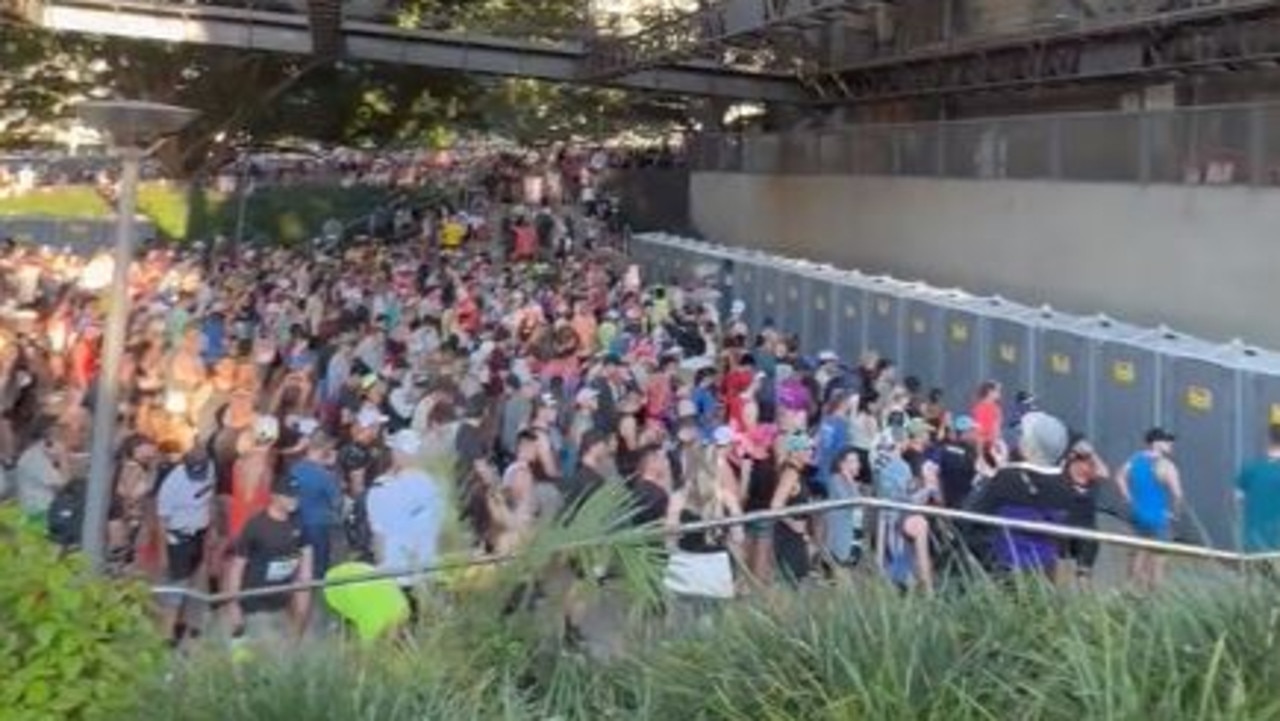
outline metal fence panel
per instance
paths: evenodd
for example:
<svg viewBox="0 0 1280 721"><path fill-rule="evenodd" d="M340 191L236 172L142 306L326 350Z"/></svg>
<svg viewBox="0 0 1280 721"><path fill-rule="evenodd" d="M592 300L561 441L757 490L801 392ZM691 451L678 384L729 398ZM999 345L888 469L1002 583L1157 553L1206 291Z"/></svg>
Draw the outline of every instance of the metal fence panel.
<svg viewBox="0 0 1280 721"><path fill-rule="evenodd" d="M888 175L894 173L892 138L895 131L892 126L872 125L862 125L854 128L850 138L851 166L853 173L863 175Z"/></svg>
<svg viewBox="0 0 1280 721"><path fill-rule="evenodd" d="M1258 109L1251 107L1238 108L1191 108L1145 115L1146 140L1152 170L1151 179L1157 182L1215 185L1243 184L1253 182L1255 170L1261 174L1264 158L1254 158L1253 143L1256 135L1264 132Z"/></svg>
<svg viewBox="0 0 1280 721"><path fill-rule="evenodd" d="M1220 548L1234 548L1236 544L1235 492L1233 478L1239 467L1239 372L1203 358L1173 356L1167 351L1161 354L1164 417L1170 429L1178 435L1177 460L1192 522L1205 542Z"/></svg>
<svg viewBox="0 0 1280 721"><path fill-rule="evenodd" d="M848 173L852 170L850 144L848 131L828 131L821 133L818 139L819 153L819 161L818 168L822 173L839 175Z"/></svg>
<svg viewBox="0 0 1280 721"><path fill-rule="evenodd" d="M1063 116L1060 126L1062 175L1066 178L1084 181L1146 181L1142 167L1142 115L1131 113L1118 114Z"/></svg>
<svg viewBox="0 0 1280 721"><path fill-rule="evenodd" d="M780 135L745 135L743 139L744 151L744 171L748 173L759 173L768 174L780 172L780 152L781 146Z"/></svg>
<svg viewBox="0 0 1280 721"><path fill-rule="evenodd" d="M1036 118L1034 119L1013 119L1002 121L998 127L1004 143L1005 177L1019 179L1037 179L1051 177L1055 171L1052 156L1053 129L1051 120Z"/></svg>
<svg viewBox="0 0 1280 721"><path fill-rule="evenodd" d="M937 125L905 125L893 126L894 165L896 174L910 176L938 176L940 169L940 144L941 128Z"/></svg>

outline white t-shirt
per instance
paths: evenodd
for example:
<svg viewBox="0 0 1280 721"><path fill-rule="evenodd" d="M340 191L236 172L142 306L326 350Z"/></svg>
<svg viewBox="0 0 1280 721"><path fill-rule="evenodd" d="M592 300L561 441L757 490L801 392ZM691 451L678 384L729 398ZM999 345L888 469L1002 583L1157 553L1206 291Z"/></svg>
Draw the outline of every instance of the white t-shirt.
<svg viewBox="0 0 1280 721"><path fill-rule="evenodd" d="M405 469L370 488L367 503L367 511L371 530L380 539L381 555L378 566L381 571L402 570L430 565L436 561L439 540L446 512L444 495L438 482L421 470ZM425 575L405 576L399 580L402 586L412 585Z"/></svg>
<svg viewBox="0 0 1280 721"><path fill-rule="evenodd" d="M38 442L28 447L19 457L13 472L16 495L20 506L25 513L34 514L46 512L64 481L62 475L54 465L43 444Z"/></svg>
<svg viewBox="0 0 1280 721"><path fill-rule="evenodd" d="M207 528L210 522L211 504L214 494L213 482L216 477L215 469L211 460L203 478L198 480L191 477L184 465L178 465L162 481L157 498L157 513L165 530L188 534L193 534Z"/></svg>

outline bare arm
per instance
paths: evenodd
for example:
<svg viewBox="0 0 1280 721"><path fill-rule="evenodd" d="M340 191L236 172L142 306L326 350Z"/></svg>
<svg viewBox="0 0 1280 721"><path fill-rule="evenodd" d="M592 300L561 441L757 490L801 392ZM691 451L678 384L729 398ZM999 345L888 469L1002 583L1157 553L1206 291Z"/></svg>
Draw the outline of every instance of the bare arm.
<svg viewBox="0 0 1280 721"><path fill-rule="evenodd" d="M291 609L293 617L295 634L299 641L304 637L309 624L310 618L312 596L310 590L302 590L294 593L291 599ZM294 581L298 583L306 583L312 581L314 574L314 555L312 546L307 546L302 549L299 567L295 575Z"/></svg>
<svg viewBox="0 0 1280 721"><path fill-rule="evenodd" d="M240 593L246 560L243 556L233 555L230 560L222 576L226 583L226 592L233 595ZM226 606L226 617L229 628L233 634L239 632L244 626L243 612L238 600L230 600Z"/></svg>
<svg viewBox="0 0 1280 721"><path fill-rule="evenodd" d="M1132 496L1130 491L1129 478L1130 467L1127 461L1117 473L1115 481L1120 494L1126 505L1132 504Z"/></svg>
<svg viewBox="0 0 1280 721"><path fill-rule="evenodd" d="M545 473L552 478L561 478L561 472L556 454L553 451L548 437L544 432L539 435L538 451L539 455L539 460Z"/></svg>
<svg viewBox="0 0 1280 721"><path fill-rule="evenodd" d="M1172 501L1172 511L1176 514L1180 514L1184 504L1184 499L1180 475L1176 465L1166 460L1161 463L1159 471L1159 477L1169 493Z"/></svg>

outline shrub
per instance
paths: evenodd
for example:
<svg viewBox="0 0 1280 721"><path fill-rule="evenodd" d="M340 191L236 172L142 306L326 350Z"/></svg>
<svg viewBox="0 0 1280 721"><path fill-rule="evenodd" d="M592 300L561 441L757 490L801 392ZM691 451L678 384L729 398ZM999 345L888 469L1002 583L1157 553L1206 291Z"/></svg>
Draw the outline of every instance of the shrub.
<svg viewBox="0 0 1280 721"><path fill-rule="evenodd" d="M127 710L144 681L159 670L164 647L145 612L149 605L145 588L135 583L98 578L89 573L83 556L64 554L22 519L20 511L11 505L0 505L0 644L0 719L27 721L104 718Z"/></svg>

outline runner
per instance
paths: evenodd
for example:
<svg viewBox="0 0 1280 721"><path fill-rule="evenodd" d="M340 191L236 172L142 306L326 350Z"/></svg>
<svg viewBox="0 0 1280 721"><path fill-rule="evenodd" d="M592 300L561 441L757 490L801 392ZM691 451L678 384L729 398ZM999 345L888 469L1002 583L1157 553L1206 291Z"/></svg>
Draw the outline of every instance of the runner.
<svg viewBox="0 0 1280 721"><path fill-rule="evenodd" d="M290 476L280 476L272 481L270 502L267 507L250 518L233 544L226 572L228 594L310 581L313 573L313 548L305 542L301 530L293 517L298 508L299 486ZM275 650L284 642L301 640L306 634L310 617L311 590L299 590L294 592L251 597L227 603L225 613L232 638L249 642L260 648Z"/></svg>
<svg viewBox="0 0 1280 721"><path fill-rule="evenodd" d="M1148 431L1144 438L1146 448L1136 453L1124 464L1118 475L1118 485L1130 511L1130 519L1134 532L1142 537L1165 541L1172 540L1173 523L1182 510L1183 496L1179 471L1171 458L1175 436L1162 428L1156 427ZM1139 588L1147 591L1154 590L1163 581L1165 560L1162 555L1143 550L1133 552L1130 565L1130 576Z"/></svg>

